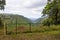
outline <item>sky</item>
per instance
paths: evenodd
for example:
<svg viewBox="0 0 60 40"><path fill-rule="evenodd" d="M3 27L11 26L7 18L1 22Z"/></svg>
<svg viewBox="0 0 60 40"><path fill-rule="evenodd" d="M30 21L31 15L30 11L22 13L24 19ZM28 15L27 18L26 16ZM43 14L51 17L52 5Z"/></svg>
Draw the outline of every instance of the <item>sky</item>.
<svg viewBox="0 0 60 40"><path fill-rule="evenodd" d="M36 19L42 16L42 14L41 14L43 9L46 5L47 4L47 0L6 0L5 10L4 11L0 11L1 12L12 14L17 14L22 15L26 17L31 19L34 18Z"/></svg>

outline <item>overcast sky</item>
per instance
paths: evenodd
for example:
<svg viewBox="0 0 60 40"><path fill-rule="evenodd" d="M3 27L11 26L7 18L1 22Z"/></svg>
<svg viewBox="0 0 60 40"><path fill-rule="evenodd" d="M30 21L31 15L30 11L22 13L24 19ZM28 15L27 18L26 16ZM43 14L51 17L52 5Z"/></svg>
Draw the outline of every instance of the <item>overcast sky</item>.
<svg viewBox="0 0 60 40"><path fill-rule="evenodd" d="M5 13L10 13L22 15L29 18L37 18L41 17L42 14L41 13L47 2L47 0L6 0L5 12L4 10ZM2 12L2 11L1 10L1 12Z"/></svg>

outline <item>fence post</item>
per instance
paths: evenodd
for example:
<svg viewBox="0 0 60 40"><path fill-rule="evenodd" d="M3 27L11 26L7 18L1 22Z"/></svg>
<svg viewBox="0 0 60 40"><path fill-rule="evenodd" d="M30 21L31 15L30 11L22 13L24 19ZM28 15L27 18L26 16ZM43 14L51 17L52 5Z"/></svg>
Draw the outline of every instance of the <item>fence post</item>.
<svg viewBox="0 0 60 40"><path fill-rule="evenodd" d="M6 23L5 31L6 29L6 36L7 34L7 29L8 25Z"/></svg>
<svg viewBox="0 0 60 40"><path fill-rule="evenodd" d="M6 28L5 21L4 24L4 36L6 36L6 31L5 26Z"/></svg>
<svg viewBox="0 0 60 40"><path fill-rule="evenodd" d="M16 18L16 36L17 34L17 16Z"/></svg>
<svg viewBox="0 0 60 40"><path fill-rule="evenodd" d="M29 23L29 27L30 25L29 30L31 33L31 23Z"/></svg>

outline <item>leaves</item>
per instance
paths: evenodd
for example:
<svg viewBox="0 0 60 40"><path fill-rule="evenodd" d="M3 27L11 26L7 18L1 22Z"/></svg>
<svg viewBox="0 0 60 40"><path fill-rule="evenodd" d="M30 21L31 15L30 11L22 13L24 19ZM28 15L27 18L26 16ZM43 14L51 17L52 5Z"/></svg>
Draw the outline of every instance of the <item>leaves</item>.
<svg viewBox="0 0 60 40"><path fill-rule="evenodd" d="M0 16L0 27L4 26L3 25L3 24Z"/></svg>
<svg viewBox="0 0 60 40"><path fill-rule="evenodd" d="M6 0L1 0L3 1L0 0L0 6L0 10L4 10L4 5L6 4L5 1Z"/></svg>
<svg viewBox="0 0 60 40"><path fill-rule="evenodd" d="M60 17L59 13L60 15L60 0L55 1L57 0L53 0L50 4L49 1L45 8L44 10L43 8L43 13L42 11L43 15L48 15L48 21L52 24L53 21L53 24L59 24L60 20L59 16ZM47 20L47 19L46 18L46 20ZM51 19L51 20L50 21L50 19Z"/></svg>

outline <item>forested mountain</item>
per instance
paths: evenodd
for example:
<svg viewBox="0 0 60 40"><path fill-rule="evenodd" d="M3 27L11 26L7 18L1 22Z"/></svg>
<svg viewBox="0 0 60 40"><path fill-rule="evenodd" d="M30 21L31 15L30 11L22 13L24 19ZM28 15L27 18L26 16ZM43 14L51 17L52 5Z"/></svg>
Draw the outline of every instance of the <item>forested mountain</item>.
<svg viewBox="0 0 60 40"><path fill-rule="evenodd" d="M37 23L41 23L42 24L44 20L45 20L49 17L48 16L44 16L44 17L39 18L36 20L34 21Z"/></svg>
<svg viewBox="0 0 60 40"><path fill-rule="evenodd" d="M17 22L18 23L30 23L31 21L27 18L23 16L19 15L7 14L0 14L0 16L2 20L3 21L8 23L12 23L13 24Z"/></svg>

